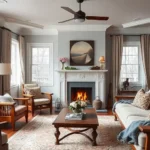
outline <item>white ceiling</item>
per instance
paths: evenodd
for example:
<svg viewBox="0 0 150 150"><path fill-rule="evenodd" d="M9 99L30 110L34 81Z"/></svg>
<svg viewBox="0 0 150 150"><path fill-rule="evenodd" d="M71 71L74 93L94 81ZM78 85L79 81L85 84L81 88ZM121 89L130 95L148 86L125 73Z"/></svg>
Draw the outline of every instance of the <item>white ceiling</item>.
<svg viewBox="0 0 150 150"><path fill-rule="evenodd" d="M62 6L66 6L76 11L78 11L79 7L77 2L75 1L77 0L6 0L9 2L7 3L0 3L0 16L4 16L11 17L19 19L26 21L30 21L39 24L44 25L45 28L48 28L53 25L58 25L58 21L62 21L68 19L73 18L73 15L66 11L60 8ZM89 1L85 1L82 5L82 10L88 15L105 16L109 16L110 19L107 21L86 21L81 24L85 25L87 24L90 25L97 25L101 24L112 25L119 27L124 23L130 22L136 19L141 19L150 18L150 0L87 0ZM64 25L68 25L72 24L75 25L77 24L73 21L62 24Z"/></svg>

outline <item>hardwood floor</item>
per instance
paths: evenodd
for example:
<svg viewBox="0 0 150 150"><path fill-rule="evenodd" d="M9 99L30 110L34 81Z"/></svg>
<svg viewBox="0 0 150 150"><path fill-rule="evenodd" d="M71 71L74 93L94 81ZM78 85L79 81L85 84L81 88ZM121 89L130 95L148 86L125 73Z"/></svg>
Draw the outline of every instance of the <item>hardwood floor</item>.
<svg viewBox="0 0 150 150"><path fill-rule="evenodd" d="M25 118L23 117L17 121L16 124L16 129L17 130L13 131L10 124L9 123L4 127L6 128L1 130L6 133L8 135L8 139L9 138L13 135L23 127L26 125L25 120ZM111 109L106 113L98 113L96 114L100 116L103 115L113 115ZM30 112L28 115L28 118L29 122L34 118L34 116L33 118ZM46 114L50 112L46 110L42 110L41 113L42 114ZM36 112L35 116L39 114L41 112L37 111ZM53 110L53 114L56 114L58 113L55 113Z"/></svg>

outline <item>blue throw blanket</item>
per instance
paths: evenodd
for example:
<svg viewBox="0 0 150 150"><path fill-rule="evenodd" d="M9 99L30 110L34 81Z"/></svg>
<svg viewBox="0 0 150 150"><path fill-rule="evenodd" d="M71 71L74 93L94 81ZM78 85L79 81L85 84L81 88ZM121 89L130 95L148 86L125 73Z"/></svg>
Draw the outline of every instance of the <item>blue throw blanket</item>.
<svg viewBox="0 0 150 150"><path fill-rule="evenodd" d="M150 126L150 120L146 120L148 121L135 121L131 123L129 127L122 131L121 131L117 137L118 141L122 141L120 142L131 144L138 145L138 136L140 132L139 126Z"/></svg>
<svg viewBox="0 0 150 150"><path fill-rule="evenodd" d="M132 100L121 100L116 102L115 102L112 109L112 112L115 113L115 109L117 104L119 103L130 104L134 101Z"/></svg>

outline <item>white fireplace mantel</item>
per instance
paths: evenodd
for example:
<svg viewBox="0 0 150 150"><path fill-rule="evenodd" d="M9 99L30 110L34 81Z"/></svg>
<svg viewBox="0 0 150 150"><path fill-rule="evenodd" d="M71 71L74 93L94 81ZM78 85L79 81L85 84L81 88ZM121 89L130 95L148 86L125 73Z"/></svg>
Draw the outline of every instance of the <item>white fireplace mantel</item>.
<svg viewBox="0 0 150 150"><path fill-rule="evenodd" d="M55 70L60 74L59 79L59 87L60 85L59 92L60 98L63 105L63 106L67 106L67 82L95 82L95 96L99 96L102 102L102 108L105 108L106 106L106 82L105 84L106 72L109 70Z"/></svg>

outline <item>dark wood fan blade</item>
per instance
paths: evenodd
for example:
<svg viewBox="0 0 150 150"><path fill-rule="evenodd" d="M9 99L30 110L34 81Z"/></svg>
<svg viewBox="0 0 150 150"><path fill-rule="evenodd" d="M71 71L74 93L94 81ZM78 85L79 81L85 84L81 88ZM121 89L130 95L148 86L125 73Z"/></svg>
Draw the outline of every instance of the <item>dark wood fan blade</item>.
<svg viewBox="0 0 150 150"><path fill-rule="evenodd" d="M60 7L63 9L73 14L76 14L76 12L71 9L72 8L66 7Z"/></svg>
<svg viewBox="0 0 150 150"><path fill-rule="evenodd" d="M71 19L70 19L63 21L57 23L64 23L75 19L73 18Z"/></svg>
<svg viewBox="0 0 150 150"><path fill-rule="evenodd" d="M110 17L100 16L86 16L86 19L91 20L108 20L109 18Z"/></svg>

